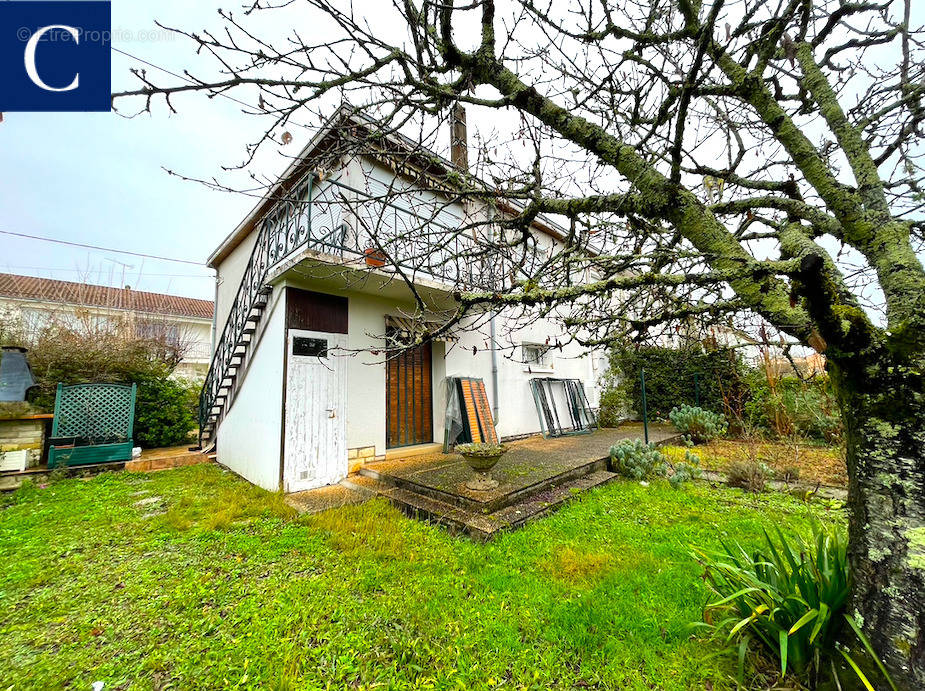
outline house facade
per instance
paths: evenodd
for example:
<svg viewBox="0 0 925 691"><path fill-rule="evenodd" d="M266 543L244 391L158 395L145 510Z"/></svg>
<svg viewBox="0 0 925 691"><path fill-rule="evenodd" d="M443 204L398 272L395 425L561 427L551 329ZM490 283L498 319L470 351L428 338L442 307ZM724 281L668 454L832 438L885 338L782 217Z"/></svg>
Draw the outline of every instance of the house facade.
<svg viewBox="0 0 925 691"><path fill-rule="evenodd" d="M179 377L202 378L208 370L212 350L213 302L205 300L84 283L10 274L0 274L0 316L5 324L22 332L20 336L27 342L42 329L56 322L75 327L85 326L90 332L111 328L124 329L136 336L164 340L181 346L184 356L175 372Z"/></svg>
<svg viewBox="0 0 925 691"><path fill-rule="evenodd" d="M455 290L490 289L499 271L516 270L517 260L480 252L493 212L485 204L426 188L424 170L430 166L448 170L454 165L391 134L373 147L344 145L344 138L366 143L371 121L350 111L338 113L313 139L265 197L208 259L217 276L215 352L200 404L204 446L215 445L218 461L256 484L270 490L299 491L337 482L360 465L396 455L441 449L452 429L447 416L455 404L454 380L481 380L498 436L503 439L541 432L539 404L531 379L577 380L591 408L598 404L597 382L605 364L601 353L588 352L574 343L554 315L524 314L522 310L478 310L455 323ZM531 228L540 254L561 241L563 230L542 219Z"/></svg>

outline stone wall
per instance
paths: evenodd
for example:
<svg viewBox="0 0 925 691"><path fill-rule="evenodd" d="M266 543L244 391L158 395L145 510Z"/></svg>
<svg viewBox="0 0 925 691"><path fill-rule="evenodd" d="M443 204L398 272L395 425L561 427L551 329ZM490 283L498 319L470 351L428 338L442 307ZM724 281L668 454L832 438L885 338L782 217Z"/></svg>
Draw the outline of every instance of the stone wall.
<svg viewBox="0 0 925 691"><path fill-rule="evenodd" d="M41 464L44 444L46 420L42 418L25 418L17 419L0 420L0 453L23 450L27 450L27 458L26 467L31 468Z"/></svg>
<svg viewBox="0 0 925 691"><path fill-rule="evenodd" d="M383 460L386 456L376 456L376 446L366 446L364 447L348 448L348 472L353 474L365 465L375 460Z"/></svg>

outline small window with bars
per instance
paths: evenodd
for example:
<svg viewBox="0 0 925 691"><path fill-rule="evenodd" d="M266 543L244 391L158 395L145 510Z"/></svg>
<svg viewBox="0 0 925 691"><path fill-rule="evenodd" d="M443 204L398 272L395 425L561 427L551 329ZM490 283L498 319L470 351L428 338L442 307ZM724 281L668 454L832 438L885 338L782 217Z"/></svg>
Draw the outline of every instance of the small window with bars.
<svg viewBox="0 0 925 691"><path fill-rule="evenodd" d="M525 343L522 346L522 359L524 364L530 371L549 370L553 368L549 345Z"/></svg>

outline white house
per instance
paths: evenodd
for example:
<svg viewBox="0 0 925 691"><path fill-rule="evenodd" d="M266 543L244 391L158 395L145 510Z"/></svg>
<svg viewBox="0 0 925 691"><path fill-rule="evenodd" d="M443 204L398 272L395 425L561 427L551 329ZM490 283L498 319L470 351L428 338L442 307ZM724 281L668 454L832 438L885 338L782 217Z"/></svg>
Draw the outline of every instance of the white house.
<svg viewBox="0 0 925 691"><path fill-rule="evenodd" d="M167 340L182 346L183 358L176 370L178 374L192 378L204 376L210 362L213 303L206 300L78 282L0 273L0 320L25 332L21 336L27 341L44 327L56 321L75 325L84 324L94 331L109 328L128 328L136 335Z"/></svg>
<svg viewBox="0 0 925 691"><path fill-rule="evenodd" d="M541 427L531 378L576 379L594 407L602 358L569 342L561 324L549 319L524 320L509 312L482 313L445 332L440 331L454 305L453 290L488 286L496 272L509 270L510 258L478 254L481 236L492 228L476 221L494 218L484 202L447 198L426 187L427 174L440 174L444 184L455 165L395 134L377 138L375 122L343 108L310 142L261 201L214 252L207 263L217 271L215 352L201 401L203 445L215 445L218 461L257 485L272 490L298 491L339 481L360 464L398 454L437 449L445 439L449 377L481 379L501 439L539 432ZM531 228L541 252L559 242L565 232L547 220L537 220ZM395 346L401 340L421 343L412 348Z"/></svg>

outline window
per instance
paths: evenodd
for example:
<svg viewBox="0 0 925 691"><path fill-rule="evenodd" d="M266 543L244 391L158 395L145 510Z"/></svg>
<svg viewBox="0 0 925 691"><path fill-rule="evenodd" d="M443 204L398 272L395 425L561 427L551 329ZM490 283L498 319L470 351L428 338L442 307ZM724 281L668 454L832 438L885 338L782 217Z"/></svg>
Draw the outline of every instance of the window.
<svg viewBox="0 0 925 691"><path fill-rule="evenodd" d="M302 356L324 358L328 357L328 341L325 339L302 337L294 337L292 353L295 356Z"/></svg>
<svg viewBox="0 0 925 691"><path fill-rule="evenodd" d="M545 370L552 370L552 363L549 346L538 344L522 344L522 358L524 363L530 371Z"/></svg>
<svg viewBox="0 0 925 691"><path fill-rule="evenodd" d="M158 321L140 321L135 324L136 337L143 339L155 341L170 344L178 344L180 341L180 332L178 324Z"/></svg>

